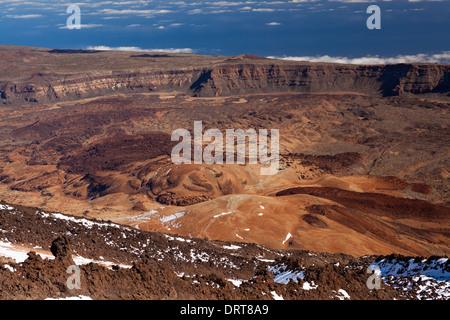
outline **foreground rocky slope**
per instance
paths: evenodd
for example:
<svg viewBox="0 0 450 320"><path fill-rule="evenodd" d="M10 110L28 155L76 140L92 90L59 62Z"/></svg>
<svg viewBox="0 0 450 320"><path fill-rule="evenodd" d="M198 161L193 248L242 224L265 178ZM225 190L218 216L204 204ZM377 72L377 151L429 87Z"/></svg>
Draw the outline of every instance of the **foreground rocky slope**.
<svg viewBox="0 0 450 320"><path fill-rule="evenodd" d="M275 251L255 244L212 241L142 231L108 222L77 218L55 213L48 213L35 208L10 205L3 203L0 208L0 299L40 299L84 296L91 299L336 299L450 299L450 266L447 258L432 257L428 258L395 256L368 256L357 258L341 254L316 253L305 251ZM367 285L373 273L366 273L369 266L377 266L381 272L380 288L369 289ZM67 274L68 267L77 265L80 270L80 287L70 287L68 280L74 270Z"/></svg>

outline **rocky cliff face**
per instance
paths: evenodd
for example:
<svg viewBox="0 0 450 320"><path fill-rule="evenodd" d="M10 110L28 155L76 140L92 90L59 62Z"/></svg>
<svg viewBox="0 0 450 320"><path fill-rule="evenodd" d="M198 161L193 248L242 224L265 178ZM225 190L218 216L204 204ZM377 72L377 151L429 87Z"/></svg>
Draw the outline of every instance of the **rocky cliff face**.
<svg viewBox="0 0 450 320"><path fill-rule="evenodd" d="M224 95L246 93L291 91L300 92L328 92L347 91L386 96L400 95L404 93L419 94L436 92L442 94L450 91L450 65L429 65L401 64L399 65L375 66L345 66L341 65L303 66L296 65L288 66L280 66L276 65L266 66L243 65L237 66L227 66L203 71L201 75L191 87L192 93L199 96Z"/></svg>
<svg viewBox="0 0 450 320"><path fill-rule="evenodd" d="M70 100L123 92L143 92L163 90L176 90L195 96L205 97L238 94L273 92L333 92L342 91L357 92L373 95L393 96L405 94L446 93L450 91L450 65L406 64L379 66L361 66L328 64L324 65L286 64L250 64L230 64L214 66L210 68L140 72L127 73L123 71L93 74L34 74L26 79L10 81L0 81L0 101L4 104L11 104L29 102L38 102L42 103L60 100Z"/></svg>
<svg viewBox="0 0 450 320"><path fill-rule="evenodd" d="M54 75L41 74L38 78L34 77L19 82L15 81L0 82L0 100L5 104L11 104L23 102L48 102L58 100L72 100L116 93L137 92L146 92L161 89L180 89L188 87L193 79L200 73L193 70L188 71L177 71L130 73L115 73L91 75L82 74L54 76Z"/></svg>

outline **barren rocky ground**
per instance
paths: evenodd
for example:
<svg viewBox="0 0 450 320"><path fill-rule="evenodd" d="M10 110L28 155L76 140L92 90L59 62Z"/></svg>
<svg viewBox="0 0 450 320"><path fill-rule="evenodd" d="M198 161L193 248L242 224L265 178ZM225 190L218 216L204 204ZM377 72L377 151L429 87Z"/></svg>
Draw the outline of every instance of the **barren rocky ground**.
<svg viewBox="0 0 450 320"><path fill-rule="evenodd" d="M94 299L205 299L262 300L278 298L287 299L371 299L448 299L448 281L450 270L448 259L439 257L415 258L396 255L355 257L343 254L331 254L292 250L271 250L255 244L211 241L195 238L186 238L159 233L141 231L109 222L91 220L44 212L34 208L2 204L0 214L1 227L0 252L3 256L0 261L0 299L40 299L85 296ZM367 282L372 273L366 270L370 265L377 265L384 273L379 289L368 289ZM76 264L80 271L80 287L73 289L68 287L68 267Z"/></svg>
<svg viewBox="0 0 450 320"><path fill-rule="evenodd" d="M131 268L103 267L97 263L82 265L83 289L77 293L98 299L117 298L204 298L251 299L274 298L272 291L286 299L337 298L340 288L354 299L423 298L426 279L410 277L406 283L418 290L398 290L399 278L384 277L385 291L369 291L365 283L368 260L411 261L432 264L445 274L450 250L449 163L449 65L413 64L382 66L360 66L280 61L245 55L234 57L207 56L186 54L148 54L124 52L77 51L8 46L0 48L0 198L18 210L2 210L0 241L32 250L37 245L48 253L53 240L65 236L74 255L126 265ZM201 121L205 129L280 129L280 170L274 176L261 176L260 165L173 164L169 156L173 146L170 135L177 128L193 129L194 121ZM0 269L4 279L0 288L4 298L42 298L75 293L64 291L65 272L55 271L67 267L67 258L42 260L32 253L26 262L5 262L11 267ZM106 225L94 231L70 220L53 218L50 211L95 220ZM304 279L287 285L274 281L280 269L289 267L289 273L303 272ZM142 282L130 292L118 290L139 278L164 280ZM245 281L238 287L227 279L231 275ZM298 290L313 284L319 285L317 290ZM444 276L441 288L449 282Z"/></svg>

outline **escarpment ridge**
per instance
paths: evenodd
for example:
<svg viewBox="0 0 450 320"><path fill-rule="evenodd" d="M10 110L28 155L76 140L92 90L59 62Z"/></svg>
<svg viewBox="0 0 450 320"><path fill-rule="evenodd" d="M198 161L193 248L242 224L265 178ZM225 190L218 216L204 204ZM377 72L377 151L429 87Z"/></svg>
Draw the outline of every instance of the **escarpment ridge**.
<svg viewBox="0 0 450 320"><path fill-rule="evenodd" d="M53 50L27 47L0 46L0 71L3 75L0 81L0 100L3 104L38 103L48 103L58 101L67 101L119 93L163 91L174 90L199 97L229 96L239 94L285 92L340 92L345 91L380 96L400 96L405 94L448 93L450 86L450 65L420 64L372 65L350 65L323 63L298 62L260 58L244 55L236 57L208 56L192 54L138 54L131 52Z"/></svg>

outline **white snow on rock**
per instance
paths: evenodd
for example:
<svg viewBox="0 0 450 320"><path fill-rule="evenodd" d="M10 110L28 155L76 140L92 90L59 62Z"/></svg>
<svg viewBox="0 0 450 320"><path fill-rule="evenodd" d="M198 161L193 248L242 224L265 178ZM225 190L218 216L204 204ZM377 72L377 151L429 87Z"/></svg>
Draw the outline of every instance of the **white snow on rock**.
<svg viewBox="0 0 450 320"><path fill-rule="evenodd" d="M274 282L277 283L284 284L288 284L291 279L295 282L298 283L298 278L303 280L304 278L304 271L296 270L297 271L287 270L287 269L285 265L277 265L273 266L269 266L267 270L274 274Z"/></svg>
<svg viewBox="0 0 450 320"><path fill-rule="evenodd" d="M82 224L85 227L92 229L92 227L96 226L101 228L103 227L107 228L108 227L113 227L126 230L132 230L131 228L113 223L103 222L99 222L90 220L83 218L79 218L72 216L65 215L60 213L48 213L40 211L36 211L36 214L43 216L45 218L49 218L47 217L73 222L78 224Z"/></svg>
<svg viewBox="0 0 450 320"><path fill-rule="evenodd" d="M340 300L349 299L350 299L350 297L348 293L343 289L339 289L338 291L338 295L337 296Z"/></svg>
<svg viewBox="0 0 450 320"><path fill-rule="evenodd" d="M193 240L183 238L181 237L173 237L166 234L164 234L165 237L171 241L178 240L176 241L191 243L192 241Z"/></svg>
<svg viewBox="0 0 450 320"><path fill-rule="evenodd" d="M240 246L234 245L224 245L223 248L225 249L232 250L236 250L241 248Z"/></svg>
<svg viewBox="0 0 450 320"><path fill-rule="evenodd" d="M163 223L171 221L179 218L185 215L187 213L183 212L179 212L168 216L164 216L160 218L160 221Z"/></svg>
<svg viewBox="0 0 450 320"><path fill-rule="evenodd" d="M290 233L288 233L285 239L282 243L283 244L292 237L292 234Z"/></svg>
<svg viewBox="0 0 450 320"><path fill-rule="evenodd" d="M66 215L59 213L49 213L38 210L34 214L39 215L45 218L51 218L68 221L77 223L82 225L90 229L94 226L103 227L114 227L129 230L131 230L131 228L116 224L112 223L100 222L90 220L83 218L79 218L72 216ZM7 205L0 205L0 210L9 210L9 213L15 214L15 208L11 206Z"/></svg>
<svg viewBox="0 0 450 320"><path fill-rule="evenodd" d="M404 294L412 295L421 300L431 299L436 300L450 300L450 266L448 258L430 258L426 259L414 258L405 259L389 258L385 258L378 261L373 262L369 265L375 265L379 267L379 272L384 282L389 285L399 290Z"/></svg>
<svg viewBox="0 0 450 320"><path fill-rule="evenodd" d="M232 279L226 279L226 280L231 282L234 286L239 287L240 287L240 285L246 280Z"/></svg>
<svg viewBox="0 0 450 320"><path fill-rule="evenodd" d="M421 283L416 291L416 295L417 299L422 300L433 300L437 299L442 300L450 300L450 281L442 280L436 280L433 278L422 275L413 277L411 285L419 282Z"/></svg>
<svg viewBox="0 0 450 320"><path fill-rule="evenodd" d="M222 216L227 215L232 213L232 211L230 211L228 212L221 213L212 217L214 218L214 219Z"/></svg>
<svg viewBox="0 0 450 320"><path fill-rule="evenodd" d="M81 295L77 296L62 298L47 298L44 300L93 300L93 299L87 296L86 296Z"/></svg>
<svg viewBox="0 0 450 320"><path fill-rule="evenodd" d="M314 285L316 284L312 281L311 283L307 282L304 282L302 286L302 289L305 290L317 289L318 285Z"/></svg>
<svg viewBox="0 0 450 320"><path fill-rule="evenodd" d="M4 267L9 270L9 271L14 272L17 270L8 264L5 264Z"/></svg>
<svg viewBox="0 0 450 320"><path fill-rule="evenodd" d="M13 245L13 244L9 242L5 242L0 240L0 256L6 257L15 260L16 263L21 263L25 261L28 257L28 251L31 251L17 245ZM54 259L54 256L50 254L36 253L39 255L44 259L45 258Z"/></svg>
<svg viewBox="0 0 450 320"><path fill-rule="evenodd" d="M266 259L260 256L256 256L255 258L260 261L265 262L267 262L272 263L276 261L272 259Z"/></svg>
<svg viewBox="0 0 450 320"><path fill-rule="evenodd" d="M371 263L371 265L377 265L380 269L382 275L385 276L412 276L418 274L427 276L435 279L436 280L450 280L450 267L448 264L448 258L432 259L424 259L420 261L412 258L405 261L396 259L386 259L386 258L376 262Z"/></svg>
<svg viewBox="0 0 450 320"><path fill-rule="evenodd" d="M129 220L135 221L136 220L150 220L152 216L158 212L157 210L151 210L149 211L133 217Z"/></svg>
<svg viewBox="0 0 450 320"><path fill-rule="evenodd" d="M5 242L0 240L0 256L6 257L15 260L16 263L23 263L28 257L28 252L32 251L32 249L21 247L23 246L15 245L9 242ZM122 268L130 268L133 266L129 265L117 264L112 262L100 260L95 260L78 256L73 256L73 260L76 265L85 265L91 263L95 263L103 265L107 267L112 267L113 265L117 265ZM50 253L36 252L37 255L41 256L42 259L48 259L52 260L56 258Z"/></svg>
<svg viewBox="0 0 450 320"><path fill-rule="evenodd" d="M282 296L277 294L275 291L271 291L272 297L273 295L274 300L284 300Z"/></svg>

